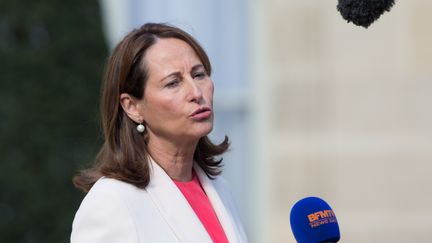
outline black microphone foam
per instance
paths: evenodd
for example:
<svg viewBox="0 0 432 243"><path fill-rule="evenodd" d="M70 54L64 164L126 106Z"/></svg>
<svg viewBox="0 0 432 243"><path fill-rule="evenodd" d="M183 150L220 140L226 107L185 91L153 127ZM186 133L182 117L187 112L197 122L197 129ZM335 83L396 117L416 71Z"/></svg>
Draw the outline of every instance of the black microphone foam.
<svg viewBox="0 0 432 243"><path fill-rule="evenodd" d="M367 28L376 20L386 11L390 11L395 2L394 0L338 0L337 10L341 13L342 17L348 22L352 22L356 25L362 26Z"/></svg>

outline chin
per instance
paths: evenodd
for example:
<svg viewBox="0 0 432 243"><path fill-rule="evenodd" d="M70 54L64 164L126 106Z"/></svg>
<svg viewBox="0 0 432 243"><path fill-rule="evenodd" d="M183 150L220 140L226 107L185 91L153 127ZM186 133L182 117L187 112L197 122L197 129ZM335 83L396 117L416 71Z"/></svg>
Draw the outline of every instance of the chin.
<svg viewBox="0 0 432 243"><path fill-rule="evenodd" d="M197 131L197 137L199 137L200 138L208 135L213 129L213 124L210 125L209 123L209 126L203 127L199 129L201 130Z"/></svg>

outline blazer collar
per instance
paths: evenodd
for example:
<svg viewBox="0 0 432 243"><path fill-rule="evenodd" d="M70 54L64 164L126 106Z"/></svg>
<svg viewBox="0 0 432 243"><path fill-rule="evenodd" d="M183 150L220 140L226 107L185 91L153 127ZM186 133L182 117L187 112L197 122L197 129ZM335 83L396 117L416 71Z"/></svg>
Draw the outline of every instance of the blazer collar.
<svg viewBox="0 0 432 243"><path fill-rule="evenodd" d="M185 198L172 180L166 173L154 160L150 158L152 171L150 182L146 189L164 219L180 242L213 242L186 199Z"/></svg>
<svg viewBox="0 0 432 243"><path fill-rule="evenodd" d="M215 181L211 180L200 167L199 165L195 163L194 168L196 172L202 186L213 207L221 225L227 237L229 242L241 242L237 237L236 230L236 225L233 220L231 213L230 213L228 205L225 205L223 200L222 200L221 196L228 196L224 195L223 191L217 190L223 188L219 188Z"/></svg>
<svg viewBox="0 0 432 243"><path fill-rule="evenodd" d="M146 189L163 217L174 233L180 242L212 242L211 238L184 196L172 180L160 166L150 157L152 172L150 182ZM230 242L240 242L237 238L235 225L229 212L223 202L217 189L213 181L209 179L203 170L195 163L194 168L205 192L211 203L229 241Z"/></svg>

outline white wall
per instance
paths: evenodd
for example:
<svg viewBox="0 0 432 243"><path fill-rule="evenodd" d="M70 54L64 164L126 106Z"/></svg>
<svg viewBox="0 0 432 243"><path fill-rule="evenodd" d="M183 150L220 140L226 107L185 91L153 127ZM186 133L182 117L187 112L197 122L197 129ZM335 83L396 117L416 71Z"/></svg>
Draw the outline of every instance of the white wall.
<svg viewBox="0 0 432 243"><path fill-rule="evenodd" d="M256 159L254 178L262 178L255 183L260 186L255 198L260 220L254 225L256 242L294 242L289 225L289 214L291 206L299 199L312 195L322 197L331 204L339 220L343 242L430 242L432 207L432 178L430 174L432 170L432 48L432 32L430 28L432 3L424 0L397 1L391 12L385 14L368 29L346 23L336 10L337 1L269 0L252 2L252 64L255 104L252 113L254 128L258 136L252 150Z"/></svg>

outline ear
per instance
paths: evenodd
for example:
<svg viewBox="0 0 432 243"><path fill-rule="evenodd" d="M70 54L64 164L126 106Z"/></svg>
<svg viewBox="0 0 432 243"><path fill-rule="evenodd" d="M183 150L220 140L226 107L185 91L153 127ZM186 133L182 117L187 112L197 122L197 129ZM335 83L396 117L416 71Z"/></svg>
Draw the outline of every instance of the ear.
<svg viewBox="0 0 432 243"><path fill-rule="evenodd" d="M121 93L123 94L120 94L120 103L124 111L130 119L131 119L137 123L142 123L143 121L144 120L139 108L138 100L129 94L125 93Z"/></svg>

